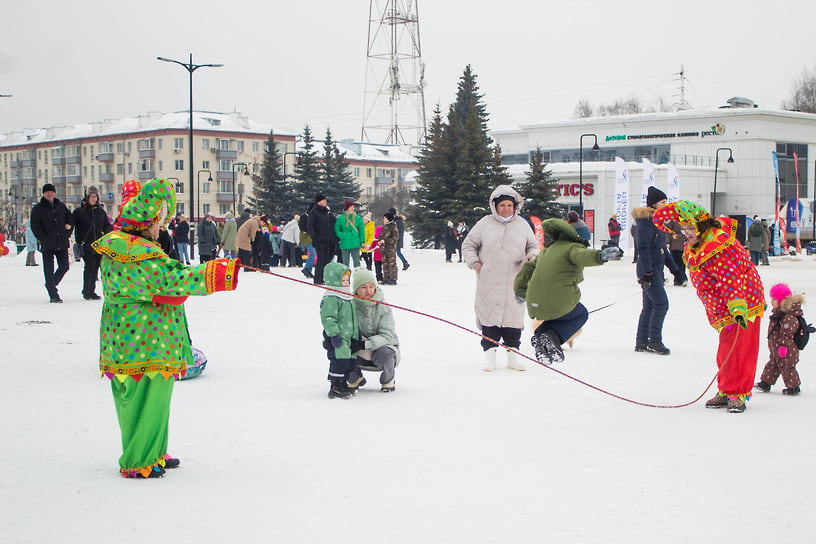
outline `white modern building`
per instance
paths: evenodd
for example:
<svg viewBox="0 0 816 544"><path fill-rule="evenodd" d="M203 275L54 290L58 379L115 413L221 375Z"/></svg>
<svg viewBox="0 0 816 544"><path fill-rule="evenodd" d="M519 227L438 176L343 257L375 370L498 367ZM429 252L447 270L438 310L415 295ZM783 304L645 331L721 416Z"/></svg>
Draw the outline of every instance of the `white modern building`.
<svg viewBox="0 0 816 544"><path fill-rule="evenodd" d="M615 157L625 159L629 174L629 201L634 208L640 205L646 159L653 164L655 185L666 192L669 163L676 167L679 179L679 198L693 200L722 215L774 218L778 190L782 206L797 195L797 166L798 170L798 196L805 205L802 215L802 238L811 238L812 214L808 208L813 205L816 163L816 114L757 108L749 99L733 98L723 108L576 119L563 122L525 125L516 130L495 131L490 134L502 148L505 163L516 181L524 179L532 152L540 148L554 175L560 180L561 202L576 208L582 203L587 217L594 223L596 242L608 237L606 223L615 210ZM774 170L773 151L778 155L779 185ZM597 139L599 150L592 150Z"/></svg>

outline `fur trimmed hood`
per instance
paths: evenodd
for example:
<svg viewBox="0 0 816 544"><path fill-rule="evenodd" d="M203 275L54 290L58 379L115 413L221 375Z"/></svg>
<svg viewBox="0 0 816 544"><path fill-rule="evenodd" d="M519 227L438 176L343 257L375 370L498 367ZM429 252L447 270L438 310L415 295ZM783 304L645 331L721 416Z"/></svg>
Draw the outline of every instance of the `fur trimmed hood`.
<svg viewBox="0 0 816 544"><path fill-rule="evenodd" d="M643 207L637 208L632 209L632 216L635 220L640 219L648 219L652 220L653 217L656 211L654 208L648 207Z"/></svg>
<svg viewBox="0 0 816 544"><path fill-rule="evenodd" d="M802 314L801 308L797 307L794 311L794 306L797 305L801 306L802 303L804 303L804 296L800 294L793 294L783 299L779 306L780 310L785 313L790 313L793 309L795 314L795 310L799 310L797 316Z"/></svg>

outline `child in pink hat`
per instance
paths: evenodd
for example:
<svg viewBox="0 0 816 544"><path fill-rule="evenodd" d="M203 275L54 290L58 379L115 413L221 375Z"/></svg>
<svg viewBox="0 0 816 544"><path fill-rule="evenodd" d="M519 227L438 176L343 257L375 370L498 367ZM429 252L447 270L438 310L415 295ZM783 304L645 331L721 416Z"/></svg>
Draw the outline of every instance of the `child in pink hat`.
<svg viewBox="0 0 816 544"><path fill-rule="evenodd" d="M770 358L763 370L760 381L755 385L755 389L768 393L781 374L785 387L782 394L789 395L798 395L800 391L800 377L796 368L799 358L799 348L793 340L800 327L798 317L802 315L801 304L804 299L802 295L793 293L788 285L780 283L773 286L770 290L772 313L770 317L768 332L768 345L770 353Z"/></svg>

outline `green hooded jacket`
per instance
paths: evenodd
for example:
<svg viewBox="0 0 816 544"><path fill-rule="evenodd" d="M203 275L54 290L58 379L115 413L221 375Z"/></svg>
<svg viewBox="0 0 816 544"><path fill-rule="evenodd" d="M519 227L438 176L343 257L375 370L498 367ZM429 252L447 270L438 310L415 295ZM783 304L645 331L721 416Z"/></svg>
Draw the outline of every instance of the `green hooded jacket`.
<svg viewBox="0 0 816 544"><path fill-rule="evenodd" d="M334 225L335 233L339 241L339 249L357 249L362 248L365 243L366 239L364 223L362 219L358 214L354 213L344 213L337 218Z"/></svg>
<svg viewBox="0 0 816 544"><path fill-rule="evenodd" d="M342 276L349 271L348 267L338 262L332 262L327 264L324 270L324 277L325 285L334 289L344 291L344 293L326 290L320 304L320 312L321 320L326 336L331 337L339 335L341 339L341 346L335 349L335 355L337 359L351 359L351 338L359 339L359 327L352 296L349 292L350 287L342 287Z"/></svg>
<svg viewBox="0 0 816 544"><path fill-rule="evenodd" d="M528 313L531 318L544 321L559 318L571 311L580 302L581 294L577 285L583 281L583 271L584 267L601 265L600 250L587 249L588 242L580 237L575 229L562 219L549 219L542 222L547 242L545 249L532 261L526 262L514 280L514 291L517 296L526 298Z"/></svg>

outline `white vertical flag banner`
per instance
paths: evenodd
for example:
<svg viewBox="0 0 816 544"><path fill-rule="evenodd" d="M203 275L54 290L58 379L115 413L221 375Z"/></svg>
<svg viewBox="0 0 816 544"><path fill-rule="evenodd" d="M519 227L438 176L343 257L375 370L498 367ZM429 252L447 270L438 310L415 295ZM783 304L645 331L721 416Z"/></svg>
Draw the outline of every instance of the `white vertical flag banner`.
<svg viewBox="0 0 816 544"><path fill-rule="evenodd" d="M647 207L647 196L649 186L654 186L654 165L647 159L643 157L643 183L641 203L641 207Z"/></svg>
<svg viewBox="0 0 816 544"><path fill-rule="evenodd" d="M630 230L629 205L629 173L625 161L619 157L615 157L615 170L616 174L615 189L615 204L614 208L621 230L619 246L624 252L628 252L630 244Z"/></svg>
<svg viewBox="0 0 816 544"><path fill-rule="evenodd" d="M667 195L669 203L677 202L679 199L679 177L676 166L671 163L667 163Z"/></svg>

